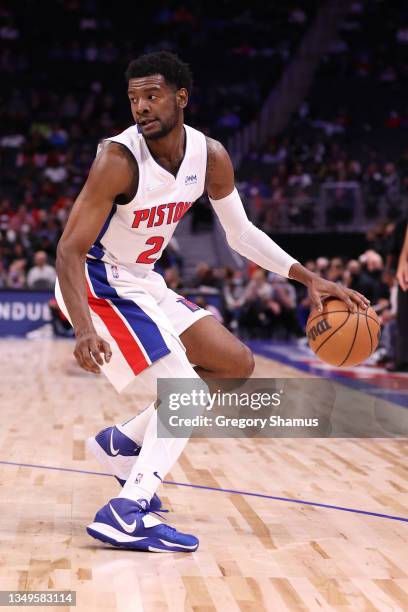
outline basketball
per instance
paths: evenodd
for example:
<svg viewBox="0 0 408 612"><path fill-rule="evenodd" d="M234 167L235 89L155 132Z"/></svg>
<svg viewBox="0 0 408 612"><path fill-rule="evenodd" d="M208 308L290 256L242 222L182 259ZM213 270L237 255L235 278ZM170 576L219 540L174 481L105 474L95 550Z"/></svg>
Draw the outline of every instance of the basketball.
<svg viewBox="0 0 408 612"><path fill-rule="evenodd" d="M324 362L337 367L346 367L355 366L363 362L376 350L380 336L380 322L372 306L364 310L359 306L357 312L350 312L344 302L335 298L329 298L323 302L323 312L318 312L316 308L311 311L307 322L306 331L309 345L316 355Z"/></svg>

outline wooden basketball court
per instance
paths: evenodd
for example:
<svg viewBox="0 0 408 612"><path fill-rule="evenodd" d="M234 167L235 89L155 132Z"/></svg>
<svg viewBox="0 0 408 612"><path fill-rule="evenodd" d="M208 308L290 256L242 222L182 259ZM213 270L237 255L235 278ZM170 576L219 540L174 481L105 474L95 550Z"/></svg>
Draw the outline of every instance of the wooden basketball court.
<svg viewBox="0 0 408 612"><path fill-rule="evenodd" d="M89 538L83 527L92 520L96 510L119 491L115 479L103 474L95 460L85 454L85 439L102 428L130 417L143 406L144 397L119 397L106 381L78 370L71 356L73 346L69 341L37 340L4 340L0 342L1 386L0 473L1 499L0 590L76 590L78 611L185 611L340 610L363 611L408 610L408 497L407 441L399 439L278 439L247 440L231 439L193 439L169 476L159 492L170 512L170 524L200 537L200 547L195 554L148 554L108 548ZM274 377L307 376L299 371L259 357L255 376Z"/></svg>

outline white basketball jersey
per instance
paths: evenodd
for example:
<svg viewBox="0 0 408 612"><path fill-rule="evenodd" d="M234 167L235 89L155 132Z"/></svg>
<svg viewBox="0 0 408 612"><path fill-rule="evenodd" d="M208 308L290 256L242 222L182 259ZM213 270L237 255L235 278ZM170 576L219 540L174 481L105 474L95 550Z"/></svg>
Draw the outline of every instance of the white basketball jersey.
<svg viewBox="0 0 408 612"><path fill-rule="evenodd" d="M138 264L142 270L151 270L170 240L180 219L203 193L205 182L207 159L207 148L204 134L186 125L184 126L186 135L185 154L176 177L161 166L154 160L137 125L133 125L117 136L104 140L98 148L98 153L110 142L116 142L125 145L136 159L139 170L139 180L137 192L132 201L125 205L113 204L112 210L88 256L111 263Z"/></svg>

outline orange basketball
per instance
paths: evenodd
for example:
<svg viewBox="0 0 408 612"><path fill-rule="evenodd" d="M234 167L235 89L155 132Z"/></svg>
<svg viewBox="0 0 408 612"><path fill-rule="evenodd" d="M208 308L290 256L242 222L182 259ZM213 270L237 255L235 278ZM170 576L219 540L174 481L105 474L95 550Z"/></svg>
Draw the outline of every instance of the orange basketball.
<svg viewBox="0 0 408 612"><path fill-rule="evenodd" d="M337 298L330 298L323 301L323 311L319 313L316 309L312 309L307 322L306 331L309 345L316 355L323 361L331 365L339 367L355 366L366 360L377 348L380 336L380 324L376 312L370 307L365 310L359 307L355 313L349 311L345 303Z"/></svg>

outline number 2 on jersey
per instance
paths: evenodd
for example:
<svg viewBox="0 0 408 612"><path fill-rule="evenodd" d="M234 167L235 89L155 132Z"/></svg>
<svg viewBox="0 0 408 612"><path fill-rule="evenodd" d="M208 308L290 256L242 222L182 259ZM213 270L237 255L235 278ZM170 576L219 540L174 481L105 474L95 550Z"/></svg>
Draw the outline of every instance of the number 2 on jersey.
<svg viewBox="0 0 408 612"><path fill-rule="evenodd" d="M135 263L151 264L155 263L158 258L157 257L153 258L151 256L157 253L161 250L164 241L164 237L160 236L154 236L146 240L146 245L153 245L152 248L148 249L140 254L137 259Z"/></svg>

